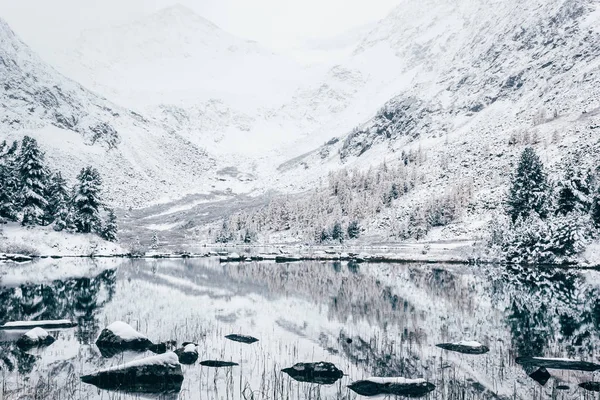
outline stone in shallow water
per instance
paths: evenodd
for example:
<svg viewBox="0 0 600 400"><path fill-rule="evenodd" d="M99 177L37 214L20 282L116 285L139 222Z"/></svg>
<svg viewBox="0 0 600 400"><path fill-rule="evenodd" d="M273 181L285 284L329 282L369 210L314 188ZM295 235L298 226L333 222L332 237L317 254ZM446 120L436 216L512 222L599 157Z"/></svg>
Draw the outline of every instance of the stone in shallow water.
<svg viewBox="0 0 600 400"><path fill-rule="evenodd" d="M583 382L579 384L579 388L580 387L586 390L596 392L600 392L600 382L589 381L587 382Z"/></svg>
<svg viewBox="0 0 600 400"><path fill-rule="evenodd" d="M391 395L399 396L416 397L424 396L435 389L435 385L422 379L392 378L380 378L375 377L353 382L348 387L359 395L368 396Z"/></svg>
<svg viewBox="0 0 600 400"><path fill-rule="evenodd" d="M549 372L543 367L542 367L529 374L530 377L543 386L547 383L551 376Z"/></svg>
<svg viewBox="0 0 600 400"><path fill-rule="evenodd" d="M230 340L247 344L251 344L259 341L260 340L256 338L251 336L238 334L229 334L231 335L227 335L224 337Z"/></svg>
<svg viewBox="0 0 600 400"><path fill-rule="evenodd" d="M591 362L567 359L559 358L528 357L527 357L516 357L516 363L522 365L529 365L553 369L571 370L588 371L595 371L600 369L600 364L596 364Z"/></svg>
<svg viewBox="0 0 600 400"><path fill-rule="evenodd" d="M55 340L54 336L49 335L47 331L39 327L37 327L30 330L18 339L16 343L20 348L25 349L30 349L28 348L47 346L53 343Z"/></svg>
<svg viewBox="0 0 600 400"><path fill-rule="evenodd" d="M185 342L182 348L175 350L175 354L179 357L179 363L188 365L193 364L197 361L198 357L198 352L197 345L194 343Z"/></svg>
<svg viewBox="0 0 600 400"><path fill-rule="evenodd" d="M337 368L334 364L327 362L316 362L314 363L298 363L289 368L282 369L282 371L289 375L292 378L297 381L321 384L333 384L343 376L343 372Z"/></svg>
<svg viewBox="0 0 600 400"><path fill-rule="evenodd" d="M225 361L211 360L200 361L200 365L210 367L215 367L217 368L222 367L230 367L239 365L238 363Z"/></svg>
<svg viewBox="0 0 600 400"><path fill-rule="evenodd" d="M484 354L489 352L489 347L485 346L478 342L472 341L462 341L454 343L445 343L437 344L436 346L443 349L447 350L461 353L466 354Z"/></svg>
<svg viewBox="0 0 600 400"><path fill-rule="evenodd" d="M127 392L158 393L175 392L181 390L181 384L184 378L181 367L176 354L172 352L136 360L122 365L101 370L88 375L85 375L80 378L83 382L94 385L102 389L126 391Z"/></svg>
<svg viewBox="0 0 600 400"><path fill-rule="evenodd" d="M121 321L116 321L103 330L96 341L96 344L104 357L111 357L121 352L126 350L143 351L154 346L152 342L144 335L134 329L129 325ZM158 347L156 352L160 352Z"/></svg>
<svg viewBox="0 0 600 400"><path fill-rule="evenodd" d="M35 327L38 327L46 329L52 329L69 328L77 326L77 323L69 320L63 319L65 320L50 320L28 321L14 321L8 322L1 326L0 327L1 330L28 330Z"/></svg>

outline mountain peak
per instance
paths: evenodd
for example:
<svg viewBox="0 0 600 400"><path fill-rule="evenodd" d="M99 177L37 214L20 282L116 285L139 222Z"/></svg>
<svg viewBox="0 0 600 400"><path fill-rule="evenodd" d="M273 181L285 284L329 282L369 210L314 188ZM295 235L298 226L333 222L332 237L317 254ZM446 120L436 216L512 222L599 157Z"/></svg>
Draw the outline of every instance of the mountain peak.
<svg viewBox="0 0 600 400"><path fill-rule="evenodd" d="M197 23L201 23L215 29L220 29L217 25L205 18L199 15L192 9L180 3L177 3L173 5L162 9L156 12L153 16L154 17L167 22L170 23L174 20L178 21L187 20L192 21Z"/></svg>

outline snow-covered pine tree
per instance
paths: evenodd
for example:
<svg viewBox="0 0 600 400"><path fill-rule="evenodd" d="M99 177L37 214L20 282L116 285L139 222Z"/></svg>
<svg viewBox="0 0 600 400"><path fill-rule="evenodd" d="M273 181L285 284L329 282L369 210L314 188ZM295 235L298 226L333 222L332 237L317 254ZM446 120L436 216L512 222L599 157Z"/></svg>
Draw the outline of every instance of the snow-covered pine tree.
<svg viewBox="0 0 600 400"><path fill-rule="evenodd" d="M57 231L61 231L67 228L71 223L69 220L71 215L70 205L71 199L67 187L67 183L60 172L56 172L50 179L47 192L48 204L44 217L46 224L50 224L54 223L54 229Z"/></svg>
<svg viewBox="0 0 600 400"><path fill-rule="evenodd" d="M590 196L592 191L592 175L591 170L582 169L577 167L579 163L577 157L573 164L568 167L563 180L559 184L556 213L564 215L572 212L587 213L589 212L591 204Z"/></svg>
<svg viewBox="0 0 600 400"><path fill-rule="evenodd" d="M600 183L592 197L591 204L591 219L594 226L597 230L600 230Z"/></svg>
<svg viewBox="0 0 600 400"><path fill-rule="evenodd" d="M508 196L506 209L508 214L514 223L519 218L526 219L533 212L537 213L541 218L545 218L548 212L547 208L549 187L543 167L543 164L532 147L528 147L522 152L517 170L512 179Z"/></svg>
<svg viewBox="0 0 600 400"><path fill-rule="evenodd" d="M350 239L354 239L359 237L360 235L360 226L358 220L354 220L349 223L349 224L347 228L347 234Z"/></svg>
<svg viewBox="0 0 600 400"><path fill-rule="evenodd" d="M100 197L102 180L98 172L95 168L89 166L82 169L77 178L77 182L74 189L73 208L73 222L77 231L84 233L96 232L100 233L101 226L100 209L102 205Z"/></svg>
<svg viewBox="0 0 600 400"><path fill-rule="evenodd" d="M16 162L16 157L18 149L18 142L14 141L12 145L8 145L4 140L0 145L0 221L5 220L16 221L18 217L18 197L19 187L18 170Z"/></svg>
<svg viewBox="0 0 600 400"><path fill-rule="evenodd" d="M338 221L336 221L333 226L331 232L331 237L332 239L337 241L342 242L344 238L344 234L341 223Z"/></svg>
<svg viewBox="0 0 600 400"><path fill-rule="evenodd" d="M119 239L117 235L118 229L117 218L115 214L113 208L106 208L107 213L107 217L106 221L102 224L102 228L101 237L108 241L115 242Z"/></svg>
<svg viewBox="0 0 600 400"><path fill-rule="evenodd" d="M21 182L20 199L23 214L22 221L22 225L28 225L41 224L48 202L46 198L46 186L48 183L48 174L44 162L44 154L38 146L37 141L33 138L26 136L22 139L21 149L18 157L19 177Z"/></svg>
<svg viewBox="0 0 600 400"><path fill-rule="evenodd" d="M160 243L157 233L154 233L151 239L150 249L156 249L159 247Z"/></svg>

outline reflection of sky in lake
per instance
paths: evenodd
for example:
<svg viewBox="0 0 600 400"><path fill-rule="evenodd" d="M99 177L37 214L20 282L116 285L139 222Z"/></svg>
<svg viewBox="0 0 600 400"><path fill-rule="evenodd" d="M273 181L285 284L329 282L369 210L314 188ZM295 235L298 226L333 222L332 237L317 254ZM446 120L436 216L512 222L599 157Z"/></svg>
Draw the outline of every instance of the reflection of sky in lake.
<svg viewBox="0 0 600 400"><path fill-rule="evenodd" d="M79 381L79 375L144 356L137 353L125 353L106 360L93 344L100 330L115 320L124 320L154 341L199 342L199 360L235 361L241 365L224 370L193 365L183 367L185 379L178 399L356 398L346 387L351 381L374 376L424 377L437 386L426 399L554 398L594 398L591 393L577 387L580 382L594 379L596 374L551 370L552 377L542 388L513 360L519 355L566 357L596 361L600 315L597 273L560 270L537 272L491 267L424 265L321 263L272 264L268 263L223 264L208 259L194 260L102 260L103 266L88 260L71 261L55 260L40 273L35 265L16 267L1 278L0 324L9 320L70 318L79 322L79 327L55 332L59 340L41 352L23 353L14 346L15 335L0 333L3 398L136 398L128 394L101 391ZM298 362L331 361L347 375L330 387L298 382L279 371ZM442 351L434 344L473 338L491 347L489 354L474 356ZM249 334L261 340L251 345L229 341L223 337L231 333ZM557 386L568 386L569 390L558 390Z"/></svg>

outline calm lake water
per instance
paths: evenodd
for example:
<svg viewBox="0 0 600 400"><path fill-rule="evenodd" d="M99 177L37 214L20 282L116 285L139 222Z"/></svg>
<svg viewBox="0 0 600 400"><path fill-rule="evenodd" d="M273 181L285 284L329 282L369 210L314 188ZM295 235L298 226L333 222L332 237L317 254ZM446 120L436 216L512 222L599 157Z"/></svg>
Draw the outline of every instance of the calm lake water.
<svg viewBox="0 0 600 400"><path fill-rule="evenodd" d="M424 377L437 387L423 399L598 399L598 394L577 387L580 382L600 379L599 373L551 370L552 378L542 387L514 360L518 356L566 357L596 362L600 353L600 273L593 271L559 270L512 270L499 266L478 267L411 264L362 264L309 262L288 264L257 263L223 264L211 259L167 260L60 260L17 266L0 264L0 324L13 320L69 318L78 321L78 327L51 332L58 340L44 350L26 353L16 348L14 335L0 332L0 399L114 399L147 398L152 396L101 390L80 381L79 376L153 353L126 353L104 359L93 343L101 330L115 320L125 321L154 341L199 342L201 360L222 360L240 363L237 367L218 369L198 365L183 366L185 380L180 392L153 398L196 399L364 399L346 387L350 382L371 376ZM347 375L331 386L296 381L280 371L298 362L331 361ZM485 355L468 355L444 351L434 346L438 343L459 341L465 339L477 340L491 348ZM259 342L249 345L226 340L224 336L235 332L259 337Z"/></svg>

